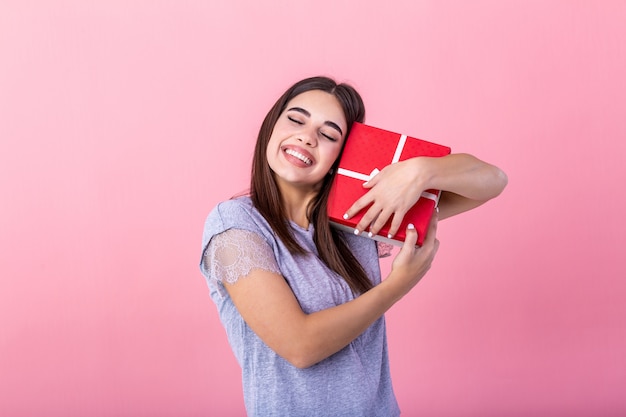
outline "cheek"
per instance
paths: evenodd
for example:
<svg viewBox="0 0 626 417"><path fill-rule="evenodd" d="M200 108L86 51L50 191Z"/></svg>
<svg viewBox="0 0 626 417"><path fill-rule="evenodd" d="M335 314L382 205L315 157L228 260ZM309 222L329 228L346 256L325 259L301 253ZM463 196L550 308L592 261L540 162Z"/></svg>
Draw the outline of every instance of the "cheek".
<svg viewBox="0 0 626 417"><path fill-rule="evenodd" d="M334 145L328 152L328 158L332 160L332 164L334 164L338 159L342 148L341 145Z"/></svg>
<svg viewBox="0 0 626 417"><path fill-rule="evenodd" d="M276 162L278 158L278 155L275 147L273 147L271 143L269 143L265 153L267 165L269 166L272 171L275 171L276 167Z"/></svg>
<svg viewBox="0 0 626 417"><path fill-rule="evenodd" d="M266 156L269 157L277 152L279 145L278 141L276 140L274 136L271 136L267 144L266 149Z"/></svg>

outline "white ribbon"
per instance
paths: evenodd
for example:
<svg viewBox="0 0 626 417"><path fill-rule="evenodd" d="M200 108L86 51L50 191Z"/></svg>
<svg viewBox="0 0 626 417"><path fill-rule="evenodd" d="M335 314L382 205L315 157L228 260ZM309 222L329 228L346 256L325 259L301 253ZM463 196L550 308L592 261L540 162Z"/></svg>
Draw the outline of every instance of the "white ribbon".
<svg viewBox="0 0 626 417"><path fill-rule="evenodd" d="M406 142L407 136L408 135L401 135L395 152L391 163L395 163L399 161L403 148Z"/></svg>
<svg viewBox="0 0 626 417"><path fill-rule="evenodd" d="M349 170L342 168L338 168L337 174L342 175L353 178L361 180L365 182L370 180L381 171L375 168L370 174L369 176L358 172Z"/></svg>
<svg viewBox="0 0 626 417"><path fill-rule="evenodd" d="M439 197L439 196L435 194L425 191L424 191L421 193L421 197L433 200L437 205Z"/></svg>
<svg viewBox="0 0 626 417"><path fill-rule="evenodd" d="M365 182L369 181L376 175L381 171L376 168L368 175L358 172L342 168L338 168L337 174L364 181ZM404 147L407 139L407 135L401 135L398 143L393 157L391 163L399 162L400 157ZM425 191L421 192L421 197L432 200L437 204L439 199L439 195L435 194Z"/></svg>
<svg viewBox="0 0 626 417"><path fill-rule="evenodd" d="M364 181L368 181L372 179L376 175L380 172L376 167L369 175L349 170L342 168L338 168L338 174L346 176ZM399 162L400 157L407 139L407 135L401 135L399 140L393 157L391 163Z"/></svg>

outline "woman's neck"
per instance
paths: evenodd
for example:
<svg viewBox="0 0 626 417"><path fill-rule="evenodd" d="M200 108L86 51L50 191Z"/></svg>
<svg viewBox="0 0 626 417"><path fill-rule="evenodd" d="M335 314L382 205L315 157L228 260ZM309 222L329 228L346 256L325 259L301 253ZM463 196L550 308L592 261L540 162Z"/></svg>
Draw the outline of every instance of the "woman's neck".
<svg viewBox="0 0 626 417"><path fill-rule="evenodd" d="M317 191L310 189L306 190L296 187L282 187L281 189L282 201L285 212L289 219L304 229L308 229L309 225L308 211L309 203L317 196Z"/></svg>

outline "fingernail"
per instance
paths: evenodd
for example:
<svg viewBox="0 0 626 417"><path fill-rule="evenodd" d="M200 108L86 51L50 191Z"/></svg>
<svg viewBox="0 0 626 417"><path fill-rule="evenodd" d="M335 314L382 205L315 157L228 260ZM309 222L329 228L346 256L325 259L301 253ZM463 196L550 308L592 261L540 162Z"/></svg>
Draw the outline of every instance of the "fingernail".
<svg viewBox="0 0 626 417"><path fill-rule="evenodd" d="M343 215L343 219L346 220L349 218L348 214L347 213Z"/></svg>
<svg viewBox="0 0 626 417"><path fill-rule="evenodd" d="M355 229L354 232L355 235L359 235L360 233L358 229Z"/></svg>
<svg viewBox="0 0 626 417"><path fill-rule="evenodd" d="M391 239L393 236L390 232L387 236L388 239Z"/></svg>
<svg viewBox="0 0 626 417"><path fill-rule="evenodd" d="M372 238L373 237L373 233L371 232L372 231L368 232L368 237Z"/></svg>
<svg viewBox="0 0 626 417"><path fill-rule="evenodd" d="M408 226L408 229L413 230L416 228L414 226L411 222Z"/></svg>
<svg viewBox="0 0 626 417"><path fill-rule="evenodd" d="M439 207L437 207L435 209L437 214L438 212L439 214Z"/></svg>

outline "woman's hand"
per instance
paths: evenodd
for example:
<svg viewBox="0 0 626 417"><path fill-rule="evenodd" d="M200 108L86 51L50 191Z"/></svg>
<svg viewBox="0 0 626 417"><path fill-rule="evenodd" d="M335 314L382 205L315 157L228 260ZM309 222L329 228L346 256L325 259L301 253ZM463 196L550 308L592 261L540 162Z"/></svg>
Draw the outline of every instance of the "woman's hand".
<svg viewBox="0 0 626 417"><path fill-rule="evenodd" d="M369 206L365 214L356 226L359 233L369 228L369 232L373 235L377 234L390 218L392 218L388 237L392 237L397 232L406 213L417 201L423 191L429 188L428 184L431 178L430 169L430 158L424 157L418 157L392 164L387 166L374 177L362 186L370 190L355 202L347 211L347 218L351 217L363 209Z"/></svg>
<svg viewBox="0 0 626 417"><path fill-rule="evenodd" d="M439 202L439 219L450 217L477 207L500 194L509 182L505 173L497 167L482 161L469 154L453 154L443 157L417 157L389 165L363 186L370 190L355 202L346 212L346 218L350 218L365 208L365 214L356 226L358 234L368 228L372 235L377 234L390 218L392 218L388 237L392 237L398 230L406 213L419 199L423 191L430 189L442 190Z"/></svg>
<svg viewBox="0 0 626 417"><path fill-rule="evenodd" d="M432 216L425 241L421 247L416 247L417 237L417 232L411 226L407 229L405 241L400 251L392 263L392 270L386 281L390 281L395 280L396 284L401 286L405 294L409 292L421 279L429 270L439 247L439 242L436 237L438 217L436 211Z"/></svg>

